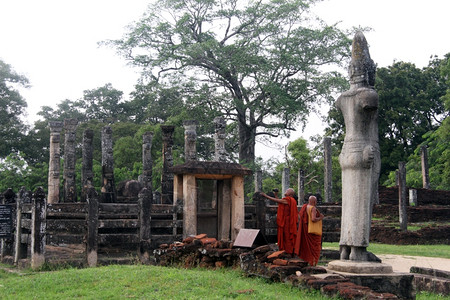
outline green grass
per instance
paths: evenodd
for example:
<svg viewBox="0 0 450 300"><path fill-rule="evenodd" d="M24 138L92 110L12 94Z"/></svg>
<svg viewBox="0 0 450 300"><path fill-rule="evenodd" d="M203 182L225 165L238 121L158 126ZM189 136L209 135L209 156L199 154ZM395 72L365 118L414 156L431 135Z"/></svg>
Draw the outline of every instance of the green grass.
<svg viewBox="0 0 450 300"><path fill-rule="evenodd" d="M121 266L115 266L81 269L70 269L48 272L27 273L23 276L4 272L0 272L0 299L124 299L128 298L147 299L286 299L330 299L317 292L310 292L279 283L272 283L264 279L244 277L241 272L237 270L221 269L217 270L195 269L186 270L182 269L135 265Z"/></svg>
<svg viewBox="0 0 450 300"><path fill-rule="evenodd" d="M418 256L435 257L446 258L450 259L450 245L392 245L386 244L370 243L367 250L375 254L388 254L403 255ZM323 248L328 249L339 250L339 243L331 243L323 242Z"/></svg>
<svg viewBox="0 0 450 300"><path fill-rule="evenodd" d="M445 296L441 294L435 294L427 292L420 292L416 294L416 300L449 300L450 298L450 296Z"/></svg>

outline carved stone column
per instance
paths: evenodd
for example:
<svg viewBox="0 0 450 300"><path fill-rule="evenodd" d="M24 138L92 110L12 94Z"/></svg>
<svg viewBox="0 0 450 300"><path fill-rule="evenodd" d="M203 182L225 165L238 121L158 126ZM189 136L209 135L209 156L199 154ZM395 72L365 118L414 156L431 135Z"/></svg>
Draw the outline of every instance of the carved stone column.
<svg viewBox="0 0 450 300"><path fill-rule="evenodd" d="M405 162L399 162L398 168L399 176L399 184L398 188L399 194L399 220L400 230L402 231L406 231L407 229L407 205L406 201L407 201L406 173L406 166Z"/></svg>
<svg viewBox="0 0 450 300"><path fill-rule="evenodd" d="M187 120L183 122L184 129L185 147L185 162L192 161L196 161L197 159L197 154L196 145L197 135L196 128L198 124L198 120Z"/></svg>
<svg viewBox="0 0 450 300"><path fill-rule="evenodd" d="M94 180L93 167L93 140L94 134L92 129L86 129L83 134L82 163L81 179L82 185L81 201L86 203L87 192L87 188L94 185L93 180Z"/></svg>
<svg viewBox="0 0 450 300"><path fill-rule="evenodd" d="M103 127L101 145L102 143L102 186L101 190L102 194L102 202L112 203L116 202L116 190L114 176L113 148L112 133L111 127L107 126Z"/></svg>
<svg viewBox="0 0 450 300"><path fill-rule="evenodd" d="M429 169L428 164L428 153L427 148L426 146L422 146L421 149L421 158L422 174L423 188L428 189L430 188Z"/></svg>
<svg viewBox="0 0 450 300"><path fill-rule="evenodd" d="M75 153L76 135L76 129L78 124L78 120L74 119L66 119L64 122L65 135L64 158L64 169L63 173L64 191L64 197L63 202L76 202L76 187L75 174L76 157Z"/></svg>
<svg viewBox="0 0 450 300"><path fill-rule="evenodd" d="M214 160L217 161L222 162L226 162L227 160L227 153L225 148L226 128L226 123L224 118L222 117L217 117L214 119L215 129L215 137L214 135L215 143L215 155Z"/></svg>
<svg viewBox="0 0 450 300"><path fill-rule="evenodd" d="M50 133L50 156L49 163L48 186L48 203L58 203L60 198L60 187L59 189L60 181L60 134L62 130L63 126L63 122L59 121L49 121Z"/></svg>
<svg viewBox="0 0 450 300"><path fill-rule="evenodd" d="M325 137L324 140L324 180L325 202L327 203L331 203L332 201L332 165L331 144L331 138L329 137Z"/></svg>
<svg viewBox="0 0 450 300"><path fill-rule="evenodd" d="M170 125L161 125L162 132L163 148L163 166L161 182L161 190L162 204L173 204L173 178L174 176L172 172L169 172L169 168L173 167L173 158L172 154L173 140L173 135L175 127Z"/></svg>
<svg viewBox="0 0 450 300"><path fill-rule="evenodd" d="M290 169L288 168L283 168L282 175L282 193L280 196L280 198L284 197L285 194L288 188L290 188Z"/></svg>
<svg viewBox="0 0 450 300"><path fill-rule="evenodd" d="M152 157L151 153L152 145L153 132L146 132L143 136L142 156L143 164L143 171L142 178L143 186L152 193L153 189L152 188Z"/></svg>
<svg viewBox="0 0 450 300"><path fill-rule="evenodd" d="M298 195L299 199L298 204L301 205L305 203L305 181L305 173L303 169L300 169L298 172Z"/></svg>

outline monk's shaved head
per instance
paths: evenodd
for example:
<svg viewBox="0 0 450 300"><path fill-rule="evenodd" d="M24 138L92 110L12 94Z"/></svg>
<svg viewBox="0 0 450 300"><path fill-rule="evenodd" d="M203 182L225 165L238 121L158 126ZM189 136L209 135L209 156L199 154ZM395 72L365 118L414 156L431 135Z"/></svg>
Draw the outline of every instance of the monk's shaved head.
<svg viewBox="0 0 450 300"><path fill-rule="evenodd" d="M317 203L317 198L315 196L311 195L308 199L309 204L314 205L318 204Z"/></svg>
<svg viewBox="0 0 450 300"><path fill-rule="evenodd" d="M286 196L294 196L295 194L295 193L294 189L290 188L289 187L286 191Z"/></svg>

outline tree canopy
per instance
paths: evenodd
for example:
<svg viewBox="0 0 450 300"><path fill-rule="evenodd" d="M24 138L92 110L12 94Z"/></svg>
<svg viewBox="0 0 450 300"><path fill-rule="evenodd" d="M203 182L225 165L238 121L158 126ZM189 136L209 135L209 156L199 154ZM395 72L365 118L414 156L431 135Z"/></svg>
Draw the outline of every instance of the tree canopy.
<svg viewBox="0 0 450 300"><path fill-rule="evenodd" d="M18 90L18 86L27 87L28 85L28 80L26 77L15 72L11 66L0 59L0 140L2 141L0 144L0 158L4 158L12 152L17 152L22 148L25 142L27 127L22 118L26 112L27 103Z"/></svg>
<svg viewBox="0 0 450 300"><path fill-rule="evenodd" d="M309 8L317 0L259 1L217 0L160 0L151 5L143 18L130 27L123 39L108 41L133 64L143 67L143 78L163 84L174 82L191 82L193 87L183 93L204 92L205 97L190 97L190 101L222 114L229 120L237 122L239 142L239 159L243 162L253 162L255 157L255 140L258 135L276 136L297 128L304 121L317 102L330 98L333 90L342 85L343 81L339 74L331 70L330 66L339 65L348 57L350 41L345 33L332 26L328 26L318 19L314 19L309 12Z"/></svg>

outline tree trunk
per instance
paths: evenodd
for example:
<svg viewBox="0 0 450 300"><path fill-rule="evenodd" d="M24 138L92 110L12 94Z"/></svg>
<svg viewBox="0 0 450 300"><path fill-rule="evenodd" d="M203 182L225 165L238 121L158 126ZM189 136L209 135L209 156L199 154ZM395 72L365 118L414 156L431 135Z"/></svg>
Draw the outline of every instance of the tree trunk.
<svg viewBox="0 0 450 300"><path fill-rule="evenodd" d="M245 124L246 123L239 122L239 159L241 163L250 167L250 165L254 163L255 159L255 135L256 131L250 127Z"/></svg>

